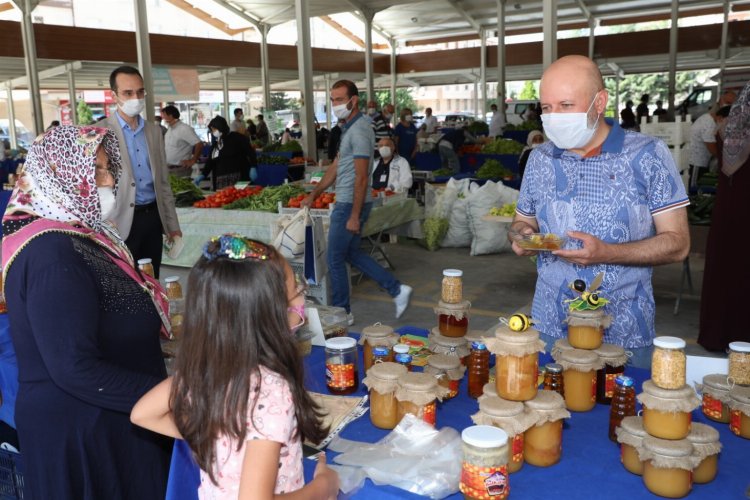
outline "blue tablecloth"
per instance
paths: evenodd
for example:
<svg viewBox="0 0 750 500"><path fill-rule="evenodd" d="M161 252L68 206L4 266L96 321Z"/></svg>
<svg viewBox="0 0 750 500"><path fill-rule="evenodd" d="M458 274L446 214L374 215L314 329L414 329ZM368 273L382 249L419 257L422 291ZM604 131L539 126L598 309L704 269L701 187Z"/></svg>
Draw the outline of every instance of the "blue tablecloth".
<svg viewBox="0 0 750 500"><path fill-rule="evenodd" d="M563 434L563 458L556 466L544 468L524 464L520 471L510 476L511 498L550 500L550 498L585 499L605 498L609 500L659 499L645 488L641 478L626 471L620 463L618 445L608 440L608 424L609 406L597 404L592 411L584 413L572 413L572 418L566 422ZM708 484L694 486L689 498L710 500L744 498L746 489L750 483L747 472L747 460L750 455L750 442L732 434L726 424L718 424L706 419L699 408L693 414L693 420L711 425L719 431L723 449L719 461L719 471L715 480ZM473 424L470 416L478 411L478 403L467 396L466 378L460 382L459 396L439 405L437 415L437 427L450 426L460 431ZM185 465L190 456L183 444L178 444L173 459L173 472L167 498L184 500L197 499L196 490L189 488L177 488L178 484L197 486L197 471ZM305 360L307 385L310 390L326 393L323 348L313 346L313 351ZM342 438L366 442L375 442L387 435L388 431L375 428L371 423L368 414L349 424L341 433ZM421 498L415 495L391 486L376 486L367 479L364 487L351 497L364 499ZM641 385L649 376L649 371L628 367L626 373L636 379L637 394L641 392ZM304 460L305 482L311 481L316 462ZM328 463L334 463L335 453L328 452ZM365 387L361 385L356 395L365 395ZM416 329L407 327L402 333L415 333ZM541 355L541 363L549 361L549 355ZM459 492L448 498L455 499L463 498ZM360 355L360 381L362 372L362 364Z"/></svg>

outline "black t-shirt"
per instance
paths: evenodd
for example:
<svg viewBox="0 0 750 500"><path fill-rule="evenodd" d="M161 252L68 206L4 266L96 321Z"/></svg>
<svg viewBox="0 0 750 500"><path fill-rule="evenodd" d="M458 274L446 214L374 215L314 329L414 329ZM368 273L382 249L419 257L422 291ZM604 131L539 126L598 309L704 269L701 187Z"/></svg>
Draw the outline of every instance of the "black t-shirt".
<svg viewBox="0 0 750 500"><path fill-rule="evenodd" d="M390 168L389 167L390 162L386 163L381 158L373 172L372 183L372 189L380 189L388 187L389 172Z"/></svg>

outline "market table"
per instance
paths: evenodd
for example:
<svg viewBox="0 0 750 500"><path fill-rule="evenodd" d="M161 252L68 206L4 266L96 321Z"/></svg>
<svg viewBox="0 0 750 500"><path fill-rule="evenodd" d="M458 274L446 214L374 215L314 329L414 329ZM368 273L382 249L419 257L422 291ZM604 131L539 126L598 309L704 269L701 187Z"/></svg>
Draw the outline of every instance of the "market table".
<svg viewBox="0 0 750 500"><path fill-rule="evenodd" d="M204 244L209 238L228 232L234 232L261 241L270 242L275 232L275 227L280 216L278 213L238 210L187 208L177 208L177 214L183 235L184 248L177 259L171 259L164 253L162 264L181 267L192 267L200 256ZM374 236L393 228L424 218L424 210L413 197L390 201L373 208L362 232L363 236Z"/></svg>
<svg viewBox="0 0 750 500"><path fill-rule="evenodd" d="M620 463L618 445L608 440L608 424L609 406L597 404L592 411L583 413L571 412L573 417L566 421L563 433L563 453L561 461L552 467L544 468L524 464L521 470L510 476L510 498L549 500L549 498L626 500L663 498L652 494L645 488L641 478L626 471ZM719 431L723 449L719 459L718 474L713 482L706 484L695 484L687 499L746 499L746 490L750 484L747 472L747 461L750 457L750 442L731 433L726 425L709 421L699 409L693 412L693 421L709 424ZM173 460L173 467L167 499L195 500L198 474L189 463L189 453L183 442L178 442ZM459 431L473 424L470 416L478 411L478 403L467 396L467 384L464 376L457 397L438 405L437 427L451 426ZM326 393L325 378L325 362L323 348L313 347L312 353L305 358L306 385L309 390ZM368 413L352 422L341 432L341 437L350 440L373 443L385 437L389 431L378 429L371 424ZM416 495L391 486L376 486L368 478L362 488L350 497L363 499L422 498ZM636 379L636 392L640 394L642 382L650 377L647 370L628 367L625 372ZM304 459L305 482L312 480L315 462ZM401 333L426 334L427 330L406 327L396 330ZM327 452L328 464L334 464L335 453ZM362 383L354 395L361 396L366 394ZM549 354L541 355L540 365L550 360ZM360 349L360 382L363 377L362 366L362 354ZM462 495L457 493L447 498L460 499Z"/></svg>

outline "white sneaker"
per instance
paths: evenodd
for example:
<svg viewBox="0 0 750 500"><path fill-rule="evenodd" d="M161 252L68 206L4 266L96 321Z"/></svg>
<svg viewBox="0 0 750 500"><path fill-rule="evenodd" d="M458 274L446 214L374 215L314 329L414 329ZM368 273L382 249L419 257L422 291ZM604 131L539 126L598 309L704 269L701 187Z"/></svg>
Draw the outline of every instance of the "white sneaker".
<svg viewBox="0 0 750 500"><path fill-rule="evenodd" d="M354 318L353 313L349 312L351 313L347 313L347 321L349 326L351 326L353 325L355 321Z"/></svg>
<svg viewBox="0 0 750 500"><path fill-rule="evenodd" d="M409 305L410 298L412 291L411 287L407 285L401 284L400 287L400 293L393 299L395 303L396 307L396 312L395 317L399 319Z"/></svg>

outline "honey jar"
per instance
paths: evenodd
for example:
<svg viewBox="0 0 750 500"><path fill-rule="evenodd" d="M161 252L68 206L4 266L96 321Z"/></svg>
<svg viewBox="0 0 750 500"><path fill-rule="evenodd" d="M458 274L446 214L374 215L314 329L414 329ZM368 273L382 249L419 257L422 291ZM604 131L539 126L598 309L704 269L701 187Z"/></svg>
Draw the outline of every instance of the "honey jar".
<svg viewBox="0 0 750 500"><path fill-rule="evenodd" d="M503 430L496 427L484 425L470 426L463 430L461 435L462 439L463 458L459 489L463 494L465 499L476 500L489 498L503 500L507 498L510 490L507 468L508 454L508 436Z"/></svg>
<svg viewBox="0 0 750 500"><path fill-rule="evenodd" d="M656 386L666 389L677 389L683 387L686 382L686 356L684 350L686 344L684 340L676 337L663 336L661 337L656 337L653 342L654 347L652 357L652 381Z"/></svg>
<svg viewBox="0 0 750 500"><path fill-rule="evenodd" d="M426 422L434 426L436 425L436 399L441 400L448 393L448 389L438 385L436 378L430 374L414 372L407 372L398 379L398 385L395 394L398 401L398 410L397 417L399 422L407 414L412 414Z"/></svg>
<svg viewBox="0 0 750 500"><path fill-rule="evenodd" d="M434 312L438 315L438 327L441 334L450 337L464 337L468 331L469 319L469 311L472 304L468 301L461 301L457 303L448 303L443 301L439 301L438 306L434 308Z"/></svg>
<svg viewBox="0 0 750 500"><path fill-rule="evenodd" d="M721 444L719 440L719 434L717 430L708 425L700 423L694 423L690 432L686 439L693 445L694 455L699 463L693 471L693 475L692 479L694 483L704 484L714 480L718 470L718 456L721 450Z"/></svg>
<svg viewBox="0 0 750 500"><path fill-rule="evenodd" d="M412 364L413 358L410 352L410 347L405 344L397 344L393 346L394 360L397 363L404 366L408 371L412 371Z"/></svg>
<svg viewBox="0 0 750 500"><path fill-rule="evenodd" d="M539 352L544 352L544 342L540 340L538 331L532 328L522 332L516 332L509 329L505 324L496 329L494 338L487 338L486 343L488 350L496 355L495 366L495 376L496 390L499 397L513 401L525 401L535 398L538 388L538 374Z"/></svg>
<svg viewBox="0 0 750 500"><path fill-rule="evenodd" d="M555 464L560 460L562 452L562 430L564 418L570 418L570 414L565 408L565 402L561 395L553 391L539 391L534 398L524 403L527 413L531 415L530 419L533 424L524 432L524 459L526 463L541 467L547 467Z"/></svg>
<svg viewBox="0 0 750 500"><path fill-rule="evenodd" d="M609 327L611 323L611 316L605 314L602 308L594 310L573 310L569 311L567 320L568 326L568 342L574 348L592 350L601 346L604 338L604 329Z"/></svg>
<svg viewBox="0 0 750 500"><path fill-rule="evenodd" d="M597 382L596 399L599 404L610 404L615 388L615 381L616 377L623 374L628 360L628 356L624 348L616 345L606 343L593 350L600 357L605 366L597 371Z"/></svg>
<svg viewBox="0 0 750 500"><path fill-rule="evenodd" d="M445 269L443 272L443 276L441 290L441 297L443 303L456 304L462 302L462 277L463 273L461 270L453 269Z"/></svg>
<svg viewBox="0 0 750 500"><path fill-rule="evenodd" d="M730 417L729 428L735 434L746 439L750 439L750 388L740 386L736 386L730 390L729 394L730 398L729 404L730 410Z"/></svg>
<svg viewBox="0 0 750 500"><path fill-rule="evenodd" d="M562 338L555 341L551 350L551 354L554 360L558 361L561 353L565 351L573 349L573 348L570 344L566 338Z"/></svg>
<svg viewBox="0 0 750 500"><path fill-rule="evenodd" d="M165 292L169 300L183 299L183 293L181 285L179 276L170 276L165 278Z"/></svg>
<svg viewBox="0 0 750 500"><path fill-rule="evenodd" d="M137 263L139 270L143 273L153 278L155 275L152 259L148 258L138 259Z"/></svg>
<svg viewBox="0 0 750 500"><path fill-rule="evenodd" d="M728 358L729 364L729 377L735 384L739 385L750 386L750 342L736 341L729 343L729 354Z"/></svg>
<svg viewBox="0 0 750 500"><path fill-rule="evenodd" d="M617 436L617 440L620 445L620 456L621 462L626 470L637 475L642 475L643 471L643 462L640 457L641 454L643 438L648 435L643 426L642 417L638 416L628 416L623 418L620 424L615 431Z"/></svg>
<svg viewBox="0 0 750 500"><path fill-rule="evenodd" d="M664 389L657 386L650 380L646 380L642 385L643 392L636 397L642 405L643 426L651 436L663 439L672 440L684 439L689 434L691 426L691 412L700 406L701 402L691 387L685 386L679 389Z"/></svg>
<svg viewBox="0 0 750 500"><path fill-rule="evenodd" d="M702 412L708 418L714 421L722 423L729 423L730 417L730 410L728 404L730 398L729 396L730 384L726 375L720 374L711 374L703 376L703 384L696 384L696 390L702 394Z"/></svg>
<svg viewBox="0 0 750 500"><path fill-rule="evenodd" d="M507 433L510 444L510 457L508 461L508 473L514 473L522 468L524 461L523 454L524 446L524 433L533 423L533 417L524 411L523 403L504 400L495 396L486 396L479 403L479 412L471 416L473 423L480 425L491 425L501 428Z"/></svg>
<svg viewBox="0 0 750 500"><path fill-rule="evenodd" d="M558 363L563 367L564 396L566 408L572 411L584 412L592 410L596 403L596 392L597 370L601 369L604 364L600 357L594 351L578 349L572 349L561 353Z"/></svg>
<svg viewBox="0 0 750 500"><path fill-rule="evenodd" d="M643 440L643 452L642 456L644 463L642 478L647 489L654 494L668 498L680 498L685 496L692 490L692 472L696 464L693 455L693 445L686 440L666 440L647 435Z"/></svg>
<svg viewBox="0 0 750 500"><path fill-rule="evenodd" d="M369 388L370 408L370 419L374 426L383 429L394 429L399 422L398 413L398 402L394 395L398 384L398 379L407 373L406 367L393 362L384 362L373 365L367 372L363 383Z"/></svg>
<svg viewBox="0 0 750 500"><path fill-rule="evenodd" d="M386 361L393 361L394 359L392 348L398 341L399 337L390 326L378 323L363 328L358 344L363 345L363 357L365 373L369 370L374 361L373 356L373 347L380 346L384 346L389 348L389 354Z"/></svg>
<svg viewBox="0 0 750 500"><path fill-rule="evenodd" d="M441 334L438 327L434 327L428 337L428 349L436 354L444 354L458 357L464 366L466 363L466 358L469 354L470 350L466 343L464 338L458 337L453 337L445 336Z"/></svg>
<svg viewBox="0 0 750 500"><path fill-rule="evenodd" d="M326 369L326 383L329 392L336 395L347 395L356 391L358 387L357 346L355 339L348 337L335 337L325 341Z"/></svg>
<svg viewBox="0 0 750 500"><path fill-rule="evenodd" d="M427 364L424 368L423 372L433 375L441 386L449 390L444 399L450 399L454 397L458 394L460 382L466 371L466 367L461 364L459 358L442 354L433 354L427 358Z"/></svg>

